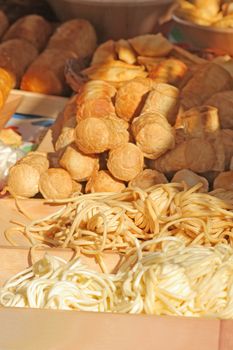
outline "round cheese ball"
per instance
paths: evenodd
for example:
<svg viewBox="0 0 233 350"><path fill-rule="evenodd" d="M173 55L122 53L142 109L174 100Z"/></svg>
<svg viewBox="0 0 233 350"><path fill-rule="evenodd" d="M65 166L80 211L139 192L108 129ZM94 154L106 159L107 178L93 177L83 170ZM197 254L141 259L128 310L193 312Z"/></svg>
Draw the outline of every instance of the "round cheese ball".
<svg viewBox="0 0 233 350"><path fill-rule="evenodd" d="M221 173L215 178L213 186L214 188L215 189L219 188L227 190L233 190L233 171L226 171L228 172L223 172Z"/></svg>
<svg viewBox="0 0 233 350"><path fill-rule="evenodd" d="M26 164L30 165L34 168L41 174L49 168L49 162L46 153L34 152L30 152L23 158L19 161L19 164Z"/></svg>
<svg viewBox="0 0 233 350"><path fill-rule="evenodd" d="M86 118L88 119L81 120L78 124L75 130L75 142L77 146L83 153L88 154L96 154L101 153L109 149L110 141L110 135L109 130L103 119L95 118Z"/></svg>
<svg viewBox="0 0 233 350"><path fill-rule="evenodd" d="M145 169L134 178L129 184L132 187L138 187L142 189L146 189L158 184L163 184L168 183L168 181L164 174L155 170L149 169Z"/></svg>
<svg viewBox="0 0 233 350"><path fill-rule="evenodd" d="M35 196L39 191L38 184L39 186L40 175L39 171L35 168L30 165L25 163L20 163L22 164L17 164L10 169L9 173L7 187L8 185L9 190L13 195L18 196L29 198Z"/></svg>
<svg viewBox="0 0 233 350"><path fill-rule="evenodd" d="M116 178L123 181L129 181L136 177L143 169L144 163L144 159L142 151L133 143L126 143L114 149L109 152L109 158L107 162L107 166L112 175Z"/></svg>
<svg viewBox="0 0 233 350"><path fill-rule="evenodd" d="M125 188L125 183L121 181L114 178L109 171L101 170L93 175L89 181L87 183L85 192L87 193L92 192L90 193L97 192L122 192Z"/></svg>
<svg viewBox="0 0 233 350"><path fill-rule="evenodd" d="M99 160L97 156L95 155L86 155L81 152L74 146L68 146L66 149L59 162L61 167L68 171L72 178L73 179L79 181L85 181L89 179L95 170L98 170L99 166Z"/></svg>
<svg viewBox="0 0 233 350"><path fill-rule="evenodd" d="M189 188L190 188L198 184L198 183L202 183L203 186L197 191L200 192L208 192L209 188L209 184L207 179L204 177L200 176L192 171L187 169L183 169L179 171L173 176L171 182L178 183L180 183L185 182L188 187Z"/></svg>
<svg viewBox="0 0 233 350"><path fill-rule="evenodd" d="M145 156L150 159L156 159L174 147L175 143L174 131L168 122L166 118L156 112L147 112L142 114L132 122L132 129L135 140L137 145L142 151Z"/></svg>
<svg viewBox="0 0 233 350"><path fill-rule="evenodd" d="M44 198L49 199L60 199L69 198L73 191L73 184L72 179L68 172L63 169L51 168L45 172L41 175L39 183L39 189Z"/></svg>

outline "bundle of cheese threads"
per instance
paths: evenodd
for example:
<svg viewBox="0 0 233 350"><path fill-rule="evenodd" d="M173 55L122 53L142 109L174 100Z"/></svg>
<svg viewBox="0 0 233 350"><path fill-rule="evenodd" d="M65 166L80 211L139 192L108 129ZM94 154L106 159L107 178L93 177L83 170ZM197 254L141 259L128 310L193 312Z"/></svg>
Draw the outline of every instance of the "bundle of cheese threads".
<svg viewBox="0 0 233 350"><path fill-rule="evenodd" d="M54 213L40 219L33 220L28 224L19 224L9 229L5 233L7 239L15 246L15 231L30 241L31 245L41 243L51 246L67 248L79 248L83 254L97 254L109 250L120 253L127 254L135 247L134 238L138 239L142 242L152 239L172 236L182 239L187 246L197 244L208 246L214 246L220 243L225 243L233 246L233 198L229 191L217 190L211 193L199 193L202 183L188 189L185 184L169 184L157 185L145 190L134 188L129 188L120 193L97 193L82 195L78 194L68 199L50 200L49 203L62 205Z"/></svg>
<svg viewBox="0 0 233 350"><path fill-rule="evenodd" d="M135 239L135 247L114 273L104 272L91 269L84 265L81 258L76 258L69 262L46 254L42 259L36 262L30 267L8 280L0 290L0 306L5 307L24 307L58 309L84 311L132 313L140 313L158 315L172 315L202 317L216 317L224 319L233 318L233 249L228 245L218 244L214 247L206 247L198 245L186 247L181 239L174 237L150 240L141 244ZM162 246L160 250L155 249L158 245ZM147 248L153 246L153 251Z"/></svg>

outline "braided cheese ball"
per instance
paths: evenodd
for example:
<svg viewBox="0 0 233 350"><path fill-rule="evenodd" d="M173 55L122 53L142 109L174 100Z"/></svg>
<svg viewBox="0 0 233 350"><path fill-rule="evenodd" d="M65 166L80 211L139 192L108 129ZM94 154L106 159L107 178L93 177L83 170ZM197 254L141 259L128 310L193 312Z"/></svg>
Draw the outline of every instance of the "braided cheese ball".
<svg viewBox="0 0 233 350"><path fill-rule="evenodd" d="M130 187L138 187L142 189L146 189L158 184L163 184L168 183L168 181L164 174L155 170L149 169L145 169L134 178L129 184Z"/></svg>
<svg viewBox="0 0 233 350"><path fill-rule="evenodd" d="M90 117L79 122L75 130L74 138L75 136L75 142L77 146L83 153L88 154L96 154L101 153L109 149L110 139L110 134L108 128L103 119L95 118Z"/></svg>
<svg viewBox="0 0 233 350"><path fill-rule="evenodd" d="M39 183L39 189L44 198L49 199L60 199L69 198L73 191L73 184L72 179L68 172L63 169L51 168L45 172L41 175Z"/></svg>
<svg viewBox="0 0 233 350"><path fill-rule="evenodd" d="M21 164L17 164L10 169L8 178L7 187L7 188L12 195L28 198L35 196L39 191L39 186L38 188L40 178L40 174L38 170L32 166L28 164L24 163L19 163Z"/></svg>
<svg viewBox="0 0 233 350"><path fill-rule="evenodd" d="M226 171L228 172L223 172L221 173L215 178L213 186L215 190L219 188L227 190L233 190L233 171Z"/></svg>
<svg viewBox="0 0 233 350"><path fill-rule="evenodd" d="M38 152L34 151L36 152L31 152L29 153L17 163L20 164L26 164L30 165L38 171L40 175L47 170L48 170L49 166L49 161L46 153Z"/></svg>
<svg viewBox="0 0 233 350"><path fill-rule="evenodd" d="M124 182L121 181L114 178L109 171L103 170L100 171L95 173L89 180L86 185L85 191L86 193L103 192L117 192L115 193L122 192L125 188L126 187L124 183Z"/></svg>
<svg viewBox="0 0 233 350"><path fill-rule="evenodd" d="M141 150L143 152L144 156L150 159L156 159L175 146L175 137L173 129L165 117L160 114L156 112L145 112L133 121L132 125L132 129L135 140L137 145Z"/></svg>
<svg viewBox="0 0 233 350"><path fill-rule="evenodd" d="M179 111L180 101L180 94L179 89L171 85L164 83L154 83L153 90L149 93L142 111L142 113L149 112L156 112L164 116L171 125L174 125Z"/></svg>
<svg viewBox="0 0 233 350"><path fill-rule="evenodd" d="M99 160L97 156L95 155L86 155L79 151L75 145L72 145L67 147L61 158L59 163L61 167L68 171L72 178L73 179L77 181L85 181L89 179L95 170L98 170L99 166Z"/></svg>
<svg viewBox="0 0 233 350"><path fill-rule="evenodd" d="M121 118L127 121L131 121L135 117L136 117L140 114L148 92L152 89L153 81L147 78L136 78L123 84L118 90L116 96L116 100L115 104L116 114Z"/></svg>
<svg viewBox="0 0 233 350"><path fill-rule="evenodd" d="M96 154L101 153L116 147L124 143L127 143L129 139L129 134L127 130L127 124L119 118L115 117L111 117L102 119L98 118L88 118L83 120L79 122L75 130L75 142L77 146L83 153L88 154Z"/></svg>
<svg viewBox="0 0 233 350"><path fill-rule="evenodd" d="M197 191L200 192L208 192L209 190L209 184L206 178L198 175L190 170L186 169L181 169L183 170L178 171L173 177L171 181L172 182L176 183L180 183L184 182L187 184L188 188L190 188L198 184L198 183L202 183L203 186Z"/></svg>
<svg viewBox="0 0 233 350"><path fill-rule="evenodd" d="M75 138L74 136L75 132L75 128L71 127L63 127L59 136L55 144L55 151L58 151L63 149L67 146L74 142Z"/></svg>
<svg viewBox="0 0 233 350"><path fill-rule="evenodd" d="M107 166L112 175L116 178L123 181L130 181L136 177L143 169L144 163L144 159L142 151L133 143L126 143L114 149L109 152L109 157L107 162Z"/></svg>

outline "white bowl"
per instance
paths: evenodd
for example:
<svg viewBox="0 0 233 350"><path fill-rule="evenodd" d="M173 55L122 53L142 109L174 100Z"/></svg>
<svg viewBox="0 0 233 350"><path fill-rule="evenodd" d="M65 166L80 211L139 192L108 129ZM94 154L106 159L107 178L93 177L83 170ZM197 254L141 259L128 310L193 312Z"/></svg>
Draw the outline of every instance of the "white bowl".
<svg viewBox="0 0 233 350"><path fill-rule="evenodd" d="M176 27L179 31L180 36L182 41L190 45L195 48L207 49L205 48L214 49L216 52L224 54L226 53L232 55L233 55L233 29L229 28L217 28L215 27L198 25L180 18L173 14L173 18Z"/></svg>
<svg viewBox="0 0 233 350"><path fill-rule="evenodd" d="M64 21L73 18L84 18L90 21L94 25L101 40L127 38L142 34L154 32L159 19L174 1L174 0L112 0L48 0L60 20Z"/></svg>

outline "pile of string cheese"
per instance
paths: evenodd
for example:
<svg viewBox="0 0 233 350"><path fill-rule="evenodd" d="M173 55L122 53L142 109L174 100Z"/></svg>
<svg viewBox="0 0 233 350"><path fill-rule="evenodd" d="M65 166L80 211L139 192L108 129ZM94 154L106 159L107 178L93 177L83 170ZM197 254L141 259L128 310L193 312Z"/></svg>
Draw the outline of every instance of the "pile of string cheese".
<svg viewBox="0 0 233 350"><path fill-rule="evenodd" d="M79 247L82 253L89 254L98 254L103 251L109 250L122 253L127 253L135 247L134 238L144 241L155 238L174 236L183 239L186 245L195 244L210 246L220 243L226 243L233 246L233 196L227 192L220 190L207 194L197 192L201 188L201 183L188 190L185 184L177 184L171 183L152 187L147 190L142 190L138 188L128 188L124 192L115 194L103 193L98 193L83 195L77 195L65 200L49 201L53 204L57 203L63 206L54 213L38 220L33 220L28 224L19 224L15 227L8 229L5 233L7 239L15 246L13 235L16 231L22 233L32 244L43 243L49 246L73 247Z"/></svg>
<svg viewBox="0 0 233 350"><path fill-rule="evenodd" d="M183 240L173 237L162 239L162 250L153 252L148 250L148 246L155 246L161 243L161 239L152 240L141 244L135 239L135 249L125 259L115 274L96 272L83 265L79 257L67 263L59 258L46 255L39 261L29 268L10 279L0 290L0 305L8 307L27 307L108 312L141 313L159 315L172 315L205 317L233 318L233 250L229 245L219 244L214 247L194 246L185 247Z"/></svg>
<svg viewBox="0 0 233 350"><path fill-rule="evenodd" d="M102 311L109 310L112 305L108 305L108 300L112 300L115 287L110 278L106 275L97 273L90 270L81 263L80 259L75 259L68 263L61 258L45 255L42 259L35 263L29 268L10 279L0 291L0 306L13 307L19 307L48 308L55 309L72 309L90 311Z"/></svg>

